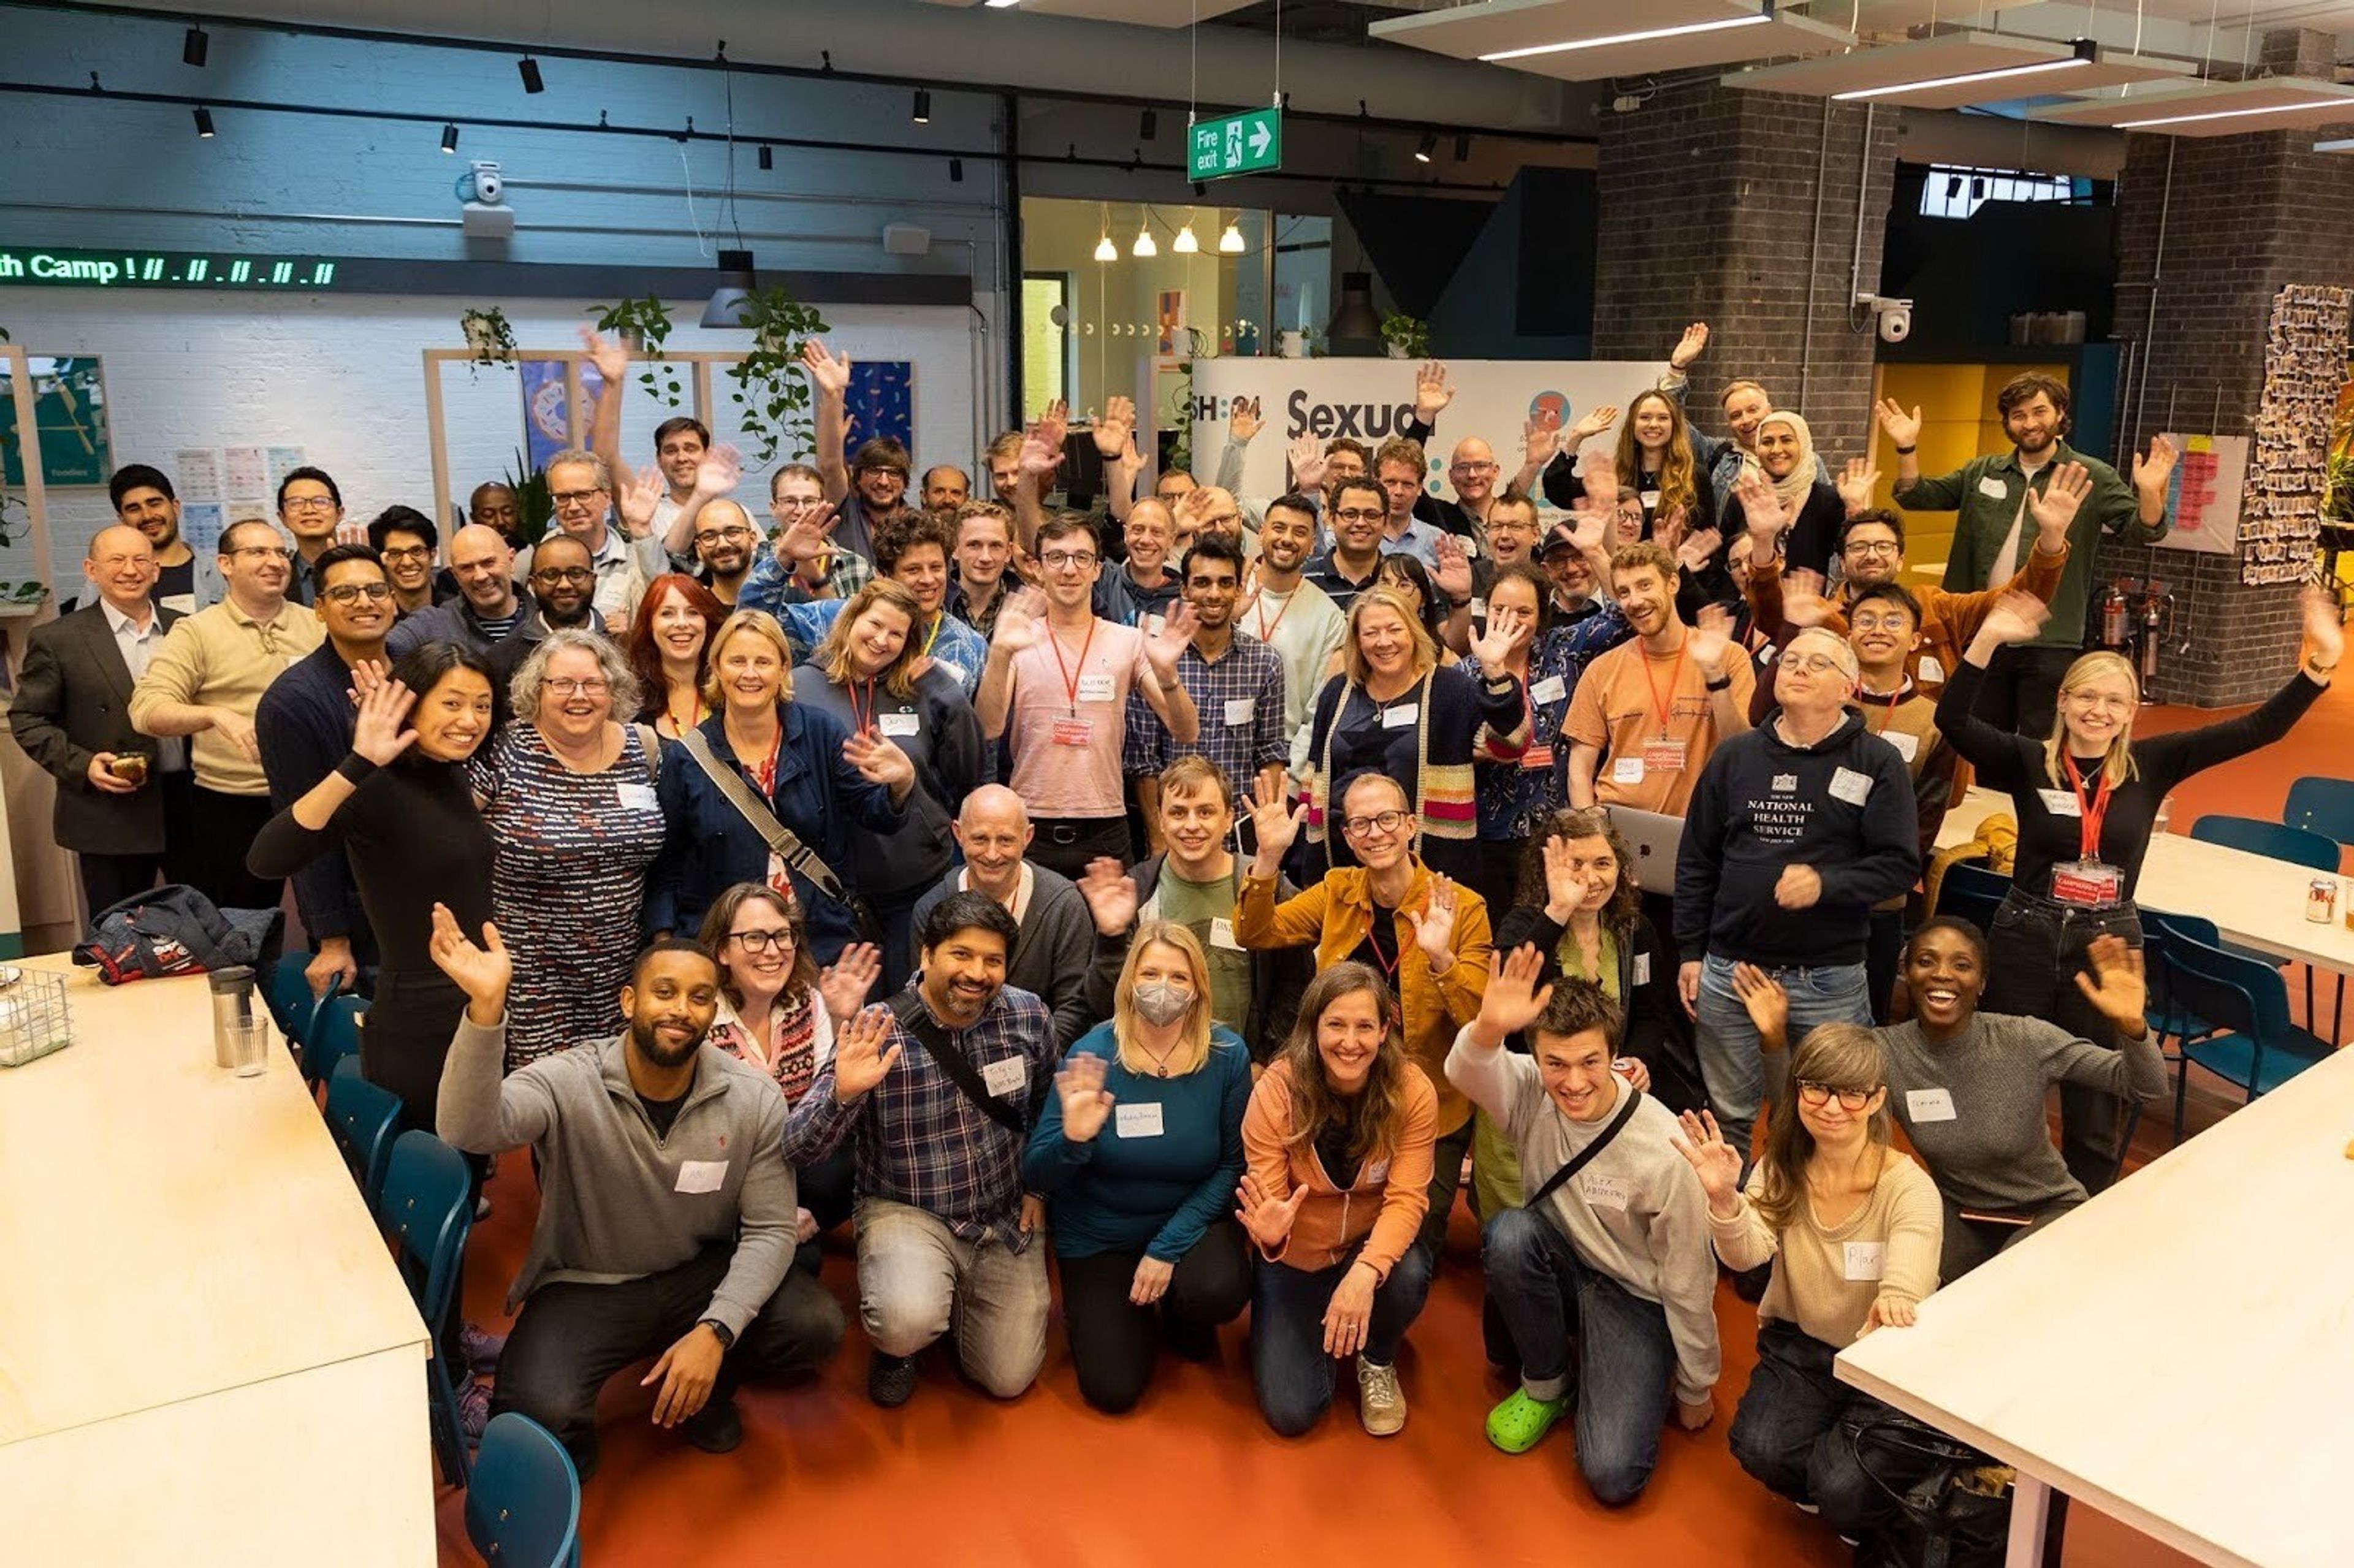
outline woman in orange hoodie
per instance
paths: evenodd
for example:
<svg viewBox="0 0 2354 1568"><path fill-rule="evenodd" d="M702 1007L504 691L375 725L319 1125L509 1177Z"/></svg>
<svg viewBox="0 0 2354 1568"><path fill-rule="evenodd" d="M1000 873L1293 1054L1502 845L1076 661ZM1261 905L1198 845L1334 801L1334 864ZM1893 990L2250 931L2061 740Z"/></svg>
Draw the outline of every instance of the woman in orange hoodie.
<svg viewBox="0 0 2354 1568"><path fill-rule="evenodd" d="M1368 965L1343 961L1319 973L1305 993L1292 1037L1254 1090L1242 1126L1246 1161L1236 1213L1260 1250L1252 1315L1253 1373L1262 1414L1278 1433L1296 1436L1316 1425L1333 1400L1336 1359L1357 1355L1362 1423L1370 1436L1391 1436L1403 1427L1406 1410L1394 1369L1397 1348L1423 1307L1433 1268L1433 1254L1416 1239L1428 1202L1437 1101L1428 1076L1405 1055L1385 980Z"/></svg>

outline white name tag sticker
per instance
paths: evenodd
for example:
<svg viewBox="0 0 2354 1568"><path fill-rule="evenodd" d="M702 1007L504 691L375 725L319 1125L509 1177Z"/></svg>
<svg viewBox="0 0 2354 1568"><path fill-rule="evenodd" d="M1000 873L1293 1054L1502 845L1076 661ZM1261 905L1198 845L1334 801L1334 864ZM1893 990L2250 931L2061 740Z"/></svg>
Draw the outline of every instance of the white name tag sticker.
<svg viewBox="0 0 2354 1568"><path fill-rule="evenodd" d="M912 713L887 713L877 715L877 726L883 736L912 736L920 733L921 719L919 715Z"/></svg>
<svg viewBox="0 0 2354 1568"><path fill-rule="evenodd" d="M1873 1242L1846 1242L1843 1248L1843 1279L1853 1282L1878 1282L1883 1276L1884 1243Z"/></svg>
<svg viewBox="0 0 2354 1568"><path fill-rule="evenodd" d="M1553 675L1533 683L1529 687L1529 696L1533 703L1551 703L1562 700L1568 694L1564 679L1559 675Z"/></svg>
<svg viewBox="0 0 2354 1568"><path fill-rule="evenodd" d="M1581 1173L1576 1180L1583 1195L1590 1206L1598 1210L1607 1210L1623 1213L1628 1209L1630 1197L1628 1179L1622 1176L1588 1173Z"/></svg>
<svg viewBox="0 0 2354 1568"><path fill-rule="evenodd" d="M947 673L960 685L969 683L969 674L963 666L952 661L942 659L935 659L934 667Z"/></svg>
<svg viewBox="0 0 2354 1568"><path fill-rule="evenodd" d="M1211 944L1214 948L1237 951L1243 950L1242 946L1236 938L1232 919L1224 917L1214 917L1211 921Z"/></svg>
<svg viewBox="0 0 2354 1568"><path fill-rule="evenodd" d="M1956 1120L1956 1113L1950 1090L1943 1086L1906 1091L1905 1097L1911 1119L1921 1122L1941 1122Z"/></svg>
<svg viewBox="0 0 2354 1568"><path fill-rule="evenodd" d="M1115 1131L1118 1137L1125 1139L1158 1138L1163 1135L1163 1107L1154 1102L1140 1104L1119 1104L1114 1107Z"/></svg>
<svg viewBox="0 0 2354 1568"><path fill-rule="evenodd" d="M1019 1055L1004 1058L983 1065L981 1071L984 1086L991 1097L1001 1097L1021 1090L1027 1083L1027 1063Z"/></svg>
<svg viewBox="0 0 2354 1568"><path fill-rule="evenodd" d="M1632 969L1633 983L1638 986L1649 984L1652 972L1651 955L1648 953L1638 953L1633 957Z"/></svg>
<svg viewBox="0 0 2354 1568"><path fill-rule="evenodd" d="M1829 795L1838 800L1859 806L1865 803L1873 783L1869 775L1841 767L1836 768L1829 788Z"/></svg>
<svg viewBox="0 0 2354 1568"><path fill-rule="evenodd" d="M1246 726L1256 721L1257 698L1228 698L1224 705L1224 723L1229 727Z"/></svg>
<svg viewBox="0 0 2354 1568"><path fill-rule="evenodd" d="M1916 759L1919 749L1919 737L1910 733L1893 729L1883 734L1882 738L1894 747L1902 758L1909 764Z"/></svg>
<svg viewBox="0 0 2354 1568"><path fill-rule="evenodd" d="M651 785L642 782L629 782L618 784L618 802L622 810L659 810L654 789Z"/></svg>
<svg viewBox="0 0 2354 1568"><path fill-rule="evenodd" d="M1157 636L1165 624L1165 616L1159 612L1146 612L1140 619L1138 624L1140 630L1148 637Z"/></svg>
<svg viewBox="0 0 2354 1568"><path fill-rule="evenodd" d="M1474 597L1469 600L1468 609L1469 617L1476 620L1484 620L1488 613L1488 603L1483 598Z"/></svg>
<svg viewBox="0 0 2354 1568"><path fill-rule="evenodd" d="M1924 655L1918 661L1916 666L1916 681L1926 683L1940 683L1944 681L1945 673L1939 662L1932 656Z"/></svg>
<svg viewBox="0 0 2354 1568"><path fill-rule="evenodd" d="M1634 785L1642 782L1645 769L1643 759L1638 755L1614 759L1612 769L1612 782L1622 785Z"/></svg>
<svg viewBox="0 0 2354 1568"><path fill-rule="evenodd" d="M2073 790L2045 789L2038 790L2039 797L2046 811L2052 815L2076 818L2082 817L2082 803Z"/></svg>
<svg viewBox="0 0 2354 1568"><path fill-rule="evenodd" d="M1077 682L1076 693L1079 702L1109 702L1115 699L1117 687L1113 676L1108 673L1082 673Z"/></svg>
<svg viewBox="0 0 2354 1568"><path fill-rule="evenodd" d="M1978 484L1978 493L1987 498L1999 500L2007 497L2007 489L2003 482L1990 476L1981 478Z"/></svg>
<svg viewBox="0 0 2354 1568"><path fill-rule="evenodd" d="M1367 1185L1378 1185L1385 1183L1391 1162L1386 1159L1367 1162L1361 1174L1361 1183Z"/></svg>
<svg viewBox="0 0 2354 1568"><path fill-rule="evenodd" d="M718 1192L724 1183L728 1168L728 1161L685 1160L681 1165L674 1190L677 1193L693 1194Z"/></svg>
<svg viewBox="0 0 2354 1568"><path fill-rule="evenodd" d="M1392 706L1383 710L1382 725L1384 729L1394 729L1410 727L1419 721L1419 704L1408 704L1399 706Z"/></svg>

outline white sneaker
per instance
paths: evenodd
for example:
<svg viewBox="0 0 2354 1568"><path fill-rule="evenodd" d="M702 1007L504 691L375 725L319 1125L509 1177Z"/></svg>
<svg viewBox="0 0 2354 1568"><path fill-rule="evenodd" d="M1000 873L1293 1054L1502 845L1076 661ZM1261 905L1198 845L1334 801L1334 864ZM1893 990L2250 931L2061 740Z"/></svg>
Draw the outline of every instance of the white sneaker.
<svg viewBox="0 0 2354 1568"><path fill-rule="evenodd" d="M1391 1436L1402 1429L1406 1420L1406 1406L1394 1365L1379 1365L1359 1357L1358 1367L1361 1422L1368 1436Z"/></svg>

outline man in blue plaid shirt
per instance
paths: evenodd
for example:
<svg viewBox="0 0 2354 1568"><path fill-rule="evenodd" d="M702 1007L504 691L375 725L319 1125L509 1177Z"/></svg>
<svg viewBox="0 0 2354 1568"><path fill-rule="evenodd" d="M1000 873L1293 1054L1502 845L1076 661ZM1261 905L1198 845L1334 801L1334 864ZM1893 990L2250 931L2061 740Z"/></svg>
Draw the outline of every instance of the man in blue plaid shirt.
<svg viewBox="0 0 2354 1568"><path fill-rule="evenodd" d="M905 991L840 1027L832 1056L789 1118L781 1139L786 1159L801 1168L825 1158L855 1134L857 1260L862 1319L875 1352L867 1381L870 1398L886 1409L903 1404L915 1390L917 1354L952 1328L962 1371L999 1398L1014 1398L1033 1383L1044 1359L1049 1297L1044 1245L1036 1245L1044 1203L1023 1192L1020 1167L1030 1128L1051 1085L1057 1056L1047 1006L1033 993L1004 985L1007 959L1018 933L1010 913L985 895L957 892L930 910L917 932L922 967Z"/></svg>

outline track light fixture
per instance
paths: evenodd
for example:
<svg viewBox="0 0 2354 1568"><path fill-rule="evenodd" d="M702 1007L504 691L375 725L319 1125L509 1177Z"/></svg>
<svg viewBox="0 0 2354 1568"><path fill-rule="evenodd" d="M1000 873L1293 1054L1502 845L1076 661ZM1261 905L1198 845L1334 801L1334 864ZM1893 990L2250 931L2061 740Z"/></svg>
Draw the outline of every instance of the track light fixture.
<svg viewBox="0 0 2354 1568"><path fill-rule="evenodd" d="M912 120L916 124L928 124L930 121L930 101L928 90L917 89L914 94Z"/></svg>
<svg viewBox="0 0 2354 1568"><path fill-rule="evenodd" d="M1439 140L1435 131L1424 134L1414 154L1416 161L1425 164L1431 164Z"/></svg>
<svg viewBox="0 0 2354 1568"><path fill-rule="evenodd" d="M184 36L183 61L191 68L203 68L207 64L209 36L198 26L191 25Z"/></svg>
<svg viewBox="0 0 2354 1568"><path fill-rule="evenodd" d="M196 132L200 139L211 139L216 133L213 120L208 108L199 106L194 110L194 120Z"/></svg>
<svg viewBox="0 0 2354 1568"><path fill-rule="evenodd" d="M538 61L526 55L518 61L518 69L524 89L527 94L539 94L545 90L545 85Z"/></svg>
<svg viewBox="0 0 2354 1568"><path fill-rule="evenodd" d="M454 123L445 123L440 139L440 152L445 154L453 154L457 149L459 139L459 131Z"/></svg>
<svg viewBox="0 0 2354 1568"><path fill-rule="evenodd" d="M758 147L758 167L765 171L773 169L773 150L769 144L763 143Z"/></svg>
<svg viewBox="0 0 2354 1568"><path fill-rule="evenodd" d="M1470 151L1471 138L1468 132L1458 132L1456 138L1454 158L1458 164L1468 162Z"/></svg>

